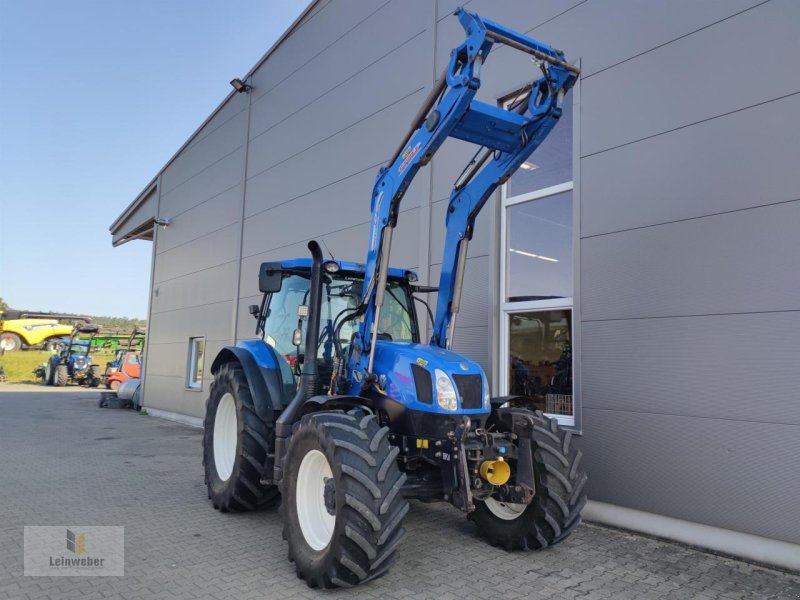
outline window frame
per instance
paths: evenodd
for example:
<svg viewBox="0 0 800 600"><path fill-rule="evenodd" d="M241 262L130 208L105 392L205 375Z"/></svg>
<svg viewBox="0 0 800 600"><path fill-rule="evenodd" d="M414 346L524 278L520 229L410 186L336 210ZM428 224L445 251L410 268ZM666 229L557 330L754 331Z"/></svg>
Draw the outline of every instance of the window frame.
<svg viewBox="0 0 800 600"><path fill-rule="evenodd" d="M198 342L202 342L203 350L203 358L205 357L206 341L205 336L193 336L189 337L187 361L185 387L188 391L202 391L203 385L204 370L200 372L198 378L198 360L199 356L198 349Z"/></svg>
<svg viewBox="0 0 800 600"><path fill-rule="evenodd" d="M580 257L580 196L579 192L580 174L580 79L567 99L573 103L572 121L572 180L510 197L507 183L500 186L499 245L499 284L498 371L499 377L497 388L501 396L509 394L510 350L510 323L512 314L550 310L571 310L572 388L573 416L546 414L558 420L560 426L581 434L582 422L582 410L580 376L580 312L577 300L580 296L579 279ZM573 297L527 301L508 301L508 208L558 194L572 191L572 241ZM515 96L515 91L499 100L501 105Z"/></svg>

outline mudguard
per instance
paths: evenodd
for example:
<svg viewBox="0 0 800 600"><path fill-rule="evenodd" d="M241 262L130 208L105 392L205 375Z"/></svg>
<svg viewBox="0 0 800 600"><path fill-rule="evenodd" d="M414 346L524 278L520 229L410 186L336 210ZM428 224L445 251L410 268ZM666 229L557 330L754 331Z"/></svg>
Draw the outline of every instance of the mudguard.
<svg viewBox="0 0 800 600"><path fill-rule="evenodd" d="M300 410L301 415L322 411L341 410L345 412L356 407L367 407L371 412L377 408L373 400L366 397L343 395L332 396L324 395L318 395L305 400Z"/></svg>
<svg viewBox="0 0 800 600"><path fill-rule="evenodd" d="M229 362L238 362L242 367L245 373L258 417L267 422L274 422L276 417L275 412L282 409L282 385L277 364L269 364L269 359L259 355L260 361L257 361L252 349L248 347L236 346L226 346L216 356L211 368L212 374L216 374L222 365ZM262 342L258 342L265 346Z"/></svg>

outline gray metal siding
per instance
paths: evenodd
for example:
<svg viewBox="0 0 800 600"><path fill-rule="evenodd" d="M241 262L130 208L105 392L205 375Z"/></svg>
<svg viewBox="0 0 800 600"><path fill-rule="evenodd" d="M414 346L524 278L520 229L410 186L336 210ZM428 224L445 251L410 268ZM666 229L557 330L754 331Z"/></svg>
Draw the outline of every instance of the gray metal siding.
<svg viewBox="0 0 800 600"><path fill-rule="evenodd" d="M800 95L793 95L706 121L582 159L583 199L582 234L589 236L797 199L800 195L800 177L787 177L796 167L800 149Z"/></svg>
<svg viewBox="0 0 800 600"><path fill-rule="evenodd" d="M800 452L800 438L797 434L797 426L768 424L738 420L698 418L617 410L601 410L584 405L583 417L586 434L583 455L593 481L590 497L597 500L737 531L797 543L797 482L794 459Z"/></svg>
<svg viewBox="0 0 800 600"><path fill-rule="evenodd" d="M610 319L775 311L800 309L800 280L793 276L800 253L800 202L795 201L637 229L584 239L582 243L583 320L588 321Z"/></svg>
<svg viewBox="0 0 800 600"><path fill-rule="evenodd" d="M789 0L772 0L691 35L686 36L583 80L582 87L583 102L582 153L587 155L695 123L796 92L800 89L800 71L788 67L783 60L765 60L765 57L788 57L800 55L800 38L797 34L797 25L800 20L800 4ZM758 52L743 51L745 47L758 48Z"/></svg>
<svg viewBox="0 0 800 600"><path fill-rule="evenodd" d="M795 162L800 150L800 76L784 59L800 55L800 5L786 0L665 0L471 1L464 6L561 47L584 68L576 134L576 267L576 339L580 344L583 435L579 440L590 475L590 495L596 500L799 543L800 528L791 499L800 496L800 479L790 477L800 438L796 368L799 357L797 268L800 185ZM201 417L210 376L206 373L203 393L183 390L189 336L206 335L208 361L225 343L252 336L253 322L246 305L260 302L255 275L261 261L307 255L306 240L321 237L337 258L364 260L372 182L463 33L451 12L461 1L333 0L318 3L252 76L253 93L234 95L165 170L161 178L160 216L171 224L157 233L146 393L149 406ZM419 269L423 283L437 284L442 258L445 210L451 186L473 151L465 144L451 140L419 177L405 197L391 262ZM481 215L470 249L463 303L453 347L476 359L490 374L495 355L499 256L498 220L488 207ZM484 72L480 99L492 103L529 82L530 58L497 48Z"/></svg>
<svg viewBox="0 0 800 600"><path fill-rule="evenodd" d="M800 187L793 162L798 154L798 96L800 77L779 60L763 61L763 56L797 56L800 46L796 34L800 5L782 0L747 8L755 3L703 3L679 12L669 3L672 16L659 20L655 6L636 19L648 34L622 55L611 46L631 42L632 13L604 6L619 22L611 29L610 18L598 20L598 36L588 35L579 41L585 73L581 88L580 275L583 435L580 442L591 478L590 495L596 500L792 542L800 542L800 525L792 499L800 495L800 479L791 476L800 438L796 364L800 351L796 336L799 287L792 276L800 251L796 236L800 225ZM581 12L597 14L597 3L589 2L574 10L560 28L572 27ZM760 48L758 55L741 51L744 43ZM558 19L542 29L559 30Z"/></svg>

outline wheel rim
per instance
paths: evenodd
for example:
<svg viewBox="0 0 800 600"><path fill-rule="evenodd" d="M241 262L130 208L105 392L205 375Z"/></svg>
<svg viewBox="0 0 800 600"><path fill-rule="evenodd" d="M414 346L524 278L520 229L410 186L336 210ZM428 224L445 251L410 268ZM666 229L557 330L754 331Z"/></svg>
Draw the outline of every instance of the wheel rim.
<svg viewBox="0 0 800 600"><path fill-rule="evenodd" d="M238 423L235 404L232 394L225 393L218 404L215 417L213 435L213 441L214 461L218 476L223 481L227 481L232 473L237 449Z"/></svg>
<svg viewBox="0 0 800 600"><path fill-rule="evenodd" d="M328 512L325 502L325 485L333 476L330 466L324 454L317 450L311 450L304 456L298 472L296 494L296 505L298 518L301 530L306 541L313 550L320 551L327 547L332 538L336 521L336 517Z"/></svg>
<svg viewBox="0 0 800 600"><path fill-rule="evenodd" d="M490 512L501 519L509 521L519 518L524 512L528 505L524 504L502 502L494 498L490 497L485 500L486 507L490 510Z"/></svg>

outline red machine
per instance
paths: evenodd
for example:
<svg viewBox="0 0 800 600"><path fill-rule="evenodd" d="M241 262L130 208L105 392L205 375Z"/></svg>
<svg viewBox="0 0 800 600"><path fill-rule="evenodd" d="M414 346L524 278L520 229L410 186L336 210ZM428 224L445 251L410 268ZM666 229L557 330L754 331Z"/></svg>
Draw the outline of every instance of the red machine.
<svg viewBox="0 0 800 600"><path fill-rule="evenodd" d="M114 391L118 390L122 383L127 380L133 378L139 378L141 375L141 363L144 338L144 331L134 328L128 340L127 347L123 347L118 349L115 354L115 360L107 363L106 370L104 376L104 381L106 388Z"/></svg>

